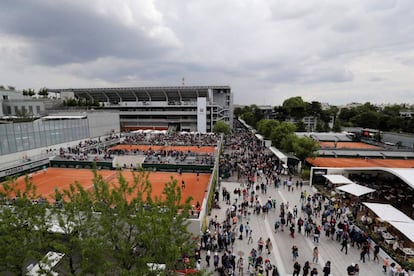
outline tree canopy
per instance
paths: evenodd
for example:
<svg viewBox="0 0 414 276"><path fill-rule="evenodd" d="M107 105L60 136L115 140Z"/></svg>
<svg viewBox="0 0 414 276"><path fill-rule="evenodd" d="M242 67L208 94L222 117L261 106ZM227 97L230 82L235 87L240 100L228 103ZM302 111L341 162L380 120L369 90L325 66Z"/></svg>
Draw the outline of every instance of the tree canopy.
<svg viewBox="0 0 414 276"><path fill-rule="evenodd" d="M226 122L222 121L218 121L214 124L213 128L213 132L216 133L221 133L226 134L226 135L231 133L231 129L229 125Z"/></svg>
<svg viewBox="0 0 414 276"><path fill-rule="evenodd" d="M16 274L26 274L25 267L32 260L39 260L47 250L52 250L66 254L58 266L72 275L84 274L151 275L147 263L160 263L166 265L166 270L174 270L184 255L192 254L195 247L191 234L186 230L191 198L182 200L181 191L175 179L171 179L165 186L162 196L158 198L153 198L151 184L148 180L148 172L143 171L135 174L133 183L128 183L120 172L118 176L118 185L112 186L94 170L93 189L86 190L75 181L67 190L56 190L53 203L40 199L35 187L27 177L25 191L15 191L15 181L10 180L1 191L2 202L0 216L0 270ZM53 224L60 229L57 234L50 231ZM37 204L32 204L36 200Z"/></svg>

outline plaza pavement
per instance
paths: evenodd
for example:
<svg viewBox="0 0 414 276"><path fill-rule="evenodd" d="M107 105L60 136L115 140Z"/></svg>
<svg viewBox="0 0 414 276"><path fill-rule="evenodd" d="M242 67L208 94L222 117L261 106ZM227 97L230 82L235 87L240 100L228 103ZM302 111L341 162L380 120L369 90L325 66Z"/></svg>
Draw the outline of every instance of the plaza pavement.
<svg viewBox="0 0 414 276"><path fill-rule="evenodd" d="M352 263L358 263L360 268L360 275L369 276L385 275L382 271L382 263L383 261L381 257L379 263L366 259L365 263L359 260L360 252L356 247L349 247L347 255L340 251L341 245L336 241L326 237L322 230L319 244L313 244L313 237L305 237L304 233L299 234L296 227L295 238L291 238L288 229L283 232L274 233L274 223L279 214L281 202L289 203L289 209L293 208L294 204L298 206L298 217L305 218L300 209L300 189L289 192L281 187L278 190L274 187L269 186L267 194L263 194L258 190L258 194L262 202L266 202L269 196L276 199L276 209L270 209L267 215L260 214L260 215L251 214L250 218L243 218L241 223L245 224L248 219L252 231L253 243L248 244L244 233L243 240L236 239L233 249L233 253L237 255L241 250L244 254L245 264L244 275L249 275L247 268L247 258L252 248L257 248L257 241L261 236L265 241L268 237L272 240L273 250L269 256L263 249L263 259L269 258L271 263L277 266L281 276L293 274L293 263L291 249L294 244L299 248L299 254L298 261L302 267L306 260L311 263L311 268L316 267L318 271L319 275L323 275L322 270L327 260L331 261L331 275L336 276L343 275L347 275L346 268ZM232 191L236 188L241 187L239 182L225 182L223 181L220 188L220 205L221 209L213 209L207 221L217 215L219 223L224 220L226 209L231 206L226 204L222 201L221 188L224 187L231 193L231 202L233 203L237 197ZM319 252L319 259L318 263L312 263L313 254L312 254L314 246L318 246ZM213 266L206 268L205 255L205 250L202 255L202 267L213 272L212 276L219 274L213 271ZM315 192L312 187L305 185L301 188L311 195ZM211 265L214 253L215 252L211 252ZM230 181L236 180L234 178L230 178ZM223 252L219 252L220 258ZM293 179L294 184L297 179ZM371 259L373 255L371 250ZM320 221L318 217L316 221Z"/></svg>

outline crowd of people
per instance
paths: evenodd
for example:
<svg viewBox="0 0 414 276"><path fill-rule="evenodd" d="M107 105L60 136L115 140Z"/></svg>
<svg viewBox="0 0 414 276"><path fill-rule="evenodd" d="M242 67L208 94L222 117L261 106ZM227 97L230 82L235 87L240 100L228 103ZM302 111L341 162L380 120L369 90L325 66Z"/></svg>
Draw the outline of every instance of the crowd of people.
<svg viewBox="0 0 414 276"><path fill-rule="evenodd" d="M139 133L131 133L126 135L123 144L132 145L165 145L188 146L192 146L196 145L205 146L216 146L219 140L219 135L211 133L206 134L198 133L184 133L180 132L170 133L146 133L143 132Z"/></svg>
<svg viewBox="0 0 414 276"><path fill-rule="evenodd" d="M359 264L355 262L348 265L343 273L349 275L373 275L363 273L360 265L368 261L380 263L378 255L380 249L378 245L373 246L368 235L353 224L351 215L355 209L349 202L339 200L335 201L317 192L307 193L302 181L282 174L282 166L278 159L263 146L253 134L237 129L234 135L227 137L220 172L226 171L239 182L239 186L230 191L223 187L215 191L213 207L220 208L224 218L220 221L217 216L210 219L207 230L203 235L200 243L201 249L206 251L209 257L212 251L217 256L214 268L221 275L253 275L279 275L277 265L271 261L272 249L275 245L271 243L271 237L264 237L254 240L250 223L252 215L265 217L270 211L277 216L274 222L274 235L278 235L282 232L287 232L294 243L297 234L301 235L313 243L312 260L305 260L302 264L298 257L301 250L309 250L295 245L291 247L292 269L287 268L287 272L296 275L331 275L332 261L328 260L320 265L319 251L326 241L330 240L337 243L338 254L348 255L348 249L353 247L351 255L358 251ZM289 202L277 202L268 193L270 189L275 190L283 189L283 192L291 193L298 196L297 204L289 204ZM399 265L386 263L383 270L390 275L408 275L407 271ZM246 243L252 248L247 252L234 252L235 244L242 243Z"/></svg>

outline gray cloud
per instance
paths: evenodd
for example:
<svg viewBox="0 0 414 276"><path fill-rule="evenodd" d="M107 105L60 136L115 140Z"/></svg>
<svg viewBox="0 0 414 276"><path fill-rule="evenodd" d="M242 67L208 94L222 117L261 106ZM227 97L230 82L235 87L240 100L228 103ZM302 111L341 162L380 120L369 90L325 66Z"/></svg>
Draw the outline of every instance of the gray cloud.
<svg viewBox="0 0 414 276"><path fill-rule="evenodd" d="M183 76L189 85L224 84L233 87L236 103L247 104L255 103L280 104L287 98L293 96L302 96L306 99L341 104L353 101L395 101L414 102L414 93L408 93L414 85L412 78L414 71L414 24L414 2L409 0L369 0L309 1L297 0L268 2L260 0L202 1L160 0L156 1L130 0L107 1L93 0L84 1L80 0L6 0L0 2L0 52L2 59L0 66L0 75L6 82L19 88L36 87L56 87L144 85L179 85Z"/></svg>
<svg viewBox="0 0 414 276"><path fill-rule="evenodd" d="M146 26L125 26L108 16L100 15L84 8L82 5L74 5L70 2L61 2L35 1L7 1L0 11L0 27L2 31L19 37L24 37L32 46L33 57L35 62L48 65L55 65L74 62L87 62L102 57L114 56L123 58L146 59L163 56L168 49L159 42L151 38L144 30Z"/></svg>

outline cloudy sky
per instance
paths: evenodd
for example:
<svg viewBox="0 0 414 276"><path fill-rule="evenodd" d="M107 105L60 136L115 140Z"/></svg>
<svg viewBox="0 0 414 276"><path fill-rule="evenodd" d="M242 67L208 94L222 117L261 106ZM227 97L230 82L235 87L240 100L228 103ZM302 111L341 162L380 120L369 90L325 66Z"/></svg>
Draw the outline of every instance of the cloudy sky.
<svg viewBox="0 0 414 276"><path fill-rule="evenodd" d="M338 105L354 102L389 103L414 103L414 1L410 0L317 0L228 0L146 0L1 0L0 8L0 84L14 86L18 89L47 87L60 88L180 85L184 76L185 85L230 85L234 93L234 103L239 104L262 104L279 105L289 97L300 96L306 101L316 101Z"/></svg>

